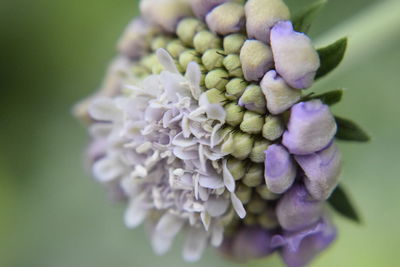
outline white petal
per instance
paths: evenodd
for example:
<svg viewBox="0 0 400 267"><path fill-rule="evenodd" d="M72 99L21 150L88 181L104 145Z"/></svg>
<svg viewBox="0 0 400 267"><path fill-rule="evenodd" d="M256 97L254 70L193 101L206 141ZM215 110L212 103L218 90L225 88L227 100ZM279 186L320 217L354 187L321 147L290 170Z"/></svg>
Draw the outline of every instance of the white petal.
<svg viewBox="0 0 400 267"><path fill-rule="evenodd" d="M242 203L238 197L233 193L231 193L231 200L233 207L240 218L242 219L246 216L246 212Z"/></svg>
<svg viewBox="0 0 400 267"><path fill-rule="evenodd" d="M201 219L206 231L210 230L209 229L210 224L211 222L211 218L209 214L205 211L202 211L200 215Z"/></svg>
<svg viewBox="0 0 400 267"><path fill-rule="evenodd" d="M155 229L155 231L165 236L170 236L175 237L182 228L184 221L183 219L173 214L166 212L160 219Z"/></svg>
<svg viewBox="0 0 400 267"><path fill-rule="evenodd" d="M92 102L89 108L89 112L90 116L96 120L105 121L111 121L115 120L118 116L119 115L119 111L116 106L114 102L111 98L97 98Z"/></svg>
<svg viewBox="0 0 400 267"><path fill-rule="evenodd" d="M90 132L91 137L97 137L95 138L102 137L107 137L111 132L113 128L113 124L109 123L96 123L92 125L91 125L89 129L89 134Z"/></svg>
<svg viewBox="0 0 400 267"><path fill-rule="evenodd" d="M99 181L103 183L109 182L113 180L122 174L124 170L120 163L113 157L108 156L101 159L95 162L93 166L93 174L95 178Z"/></svg>
<svg viewBox="0 0 400 267"><path fill-rule="evenodd" d="M227 167L227 160L224 160L222 166L223 164L223 175L224 183L226 187L230 192L234 192L235 190L235 182L234 178Z"/></svg>
<svg viewBox="0 0 400 267"><path fill-rule="evenodd" d="M202 91L201 91L200 87L201 73L199 65L195 62L190 62L187 67L185 76L189 82L190 83L190 87L192 94L193 97L197 100L198 100Z"/></svg>
<svg viewBox="0 0 400 267"><path fill-rule="evenodd" d="M217 247L218 247L222 244L223 240L223 238L224 228L222 226L218 225L214 225L212 232L211 241L212 246Z"/></svg>
<svg viewBox="0 0 400 267"><path fill-rule="evenodd" d="M152 247L154 251L157 255L162 255L168 252L170 249L172 245L174 238L173 236L167 236L157 233L153 233L151 240Z"/></svg>
<svg viewBox="0 0 400 267"><path fill-rule="evenodd" d="M224 123L225 121L226 112L225 111L223 107L219 104L210 104L206 106L206 113L208 118L211 119L219 121L220 123Z"/></svg>
<svg viewBox="0 0 400 267"><path fill-rule="evenodd" d="M196 140L192 138L193 139L187 138L185 138L183 132L182 132L178 134L173 138L172 143L173 145L178 146L182 148L186 148L192 146L196 144Z"/></svg>
<svg viewBox="0 0 400 267"><path fill-rule="evenodd" d="M161 48L159 48L156 53L157 55L157 57L160 63L164 68L166 71L170 71L170 72L179 74L179 72L172 57L171 56L165 49Z"/></svg>
<svg viewBox="0 0 400 267"><path fill-rule="evenodd" d="M143 197L139 196L134 199L131 200L125 212L124 218L125 224L128 228L134 228L138 226L143 222L146 217L148 212L147 209L143 208Z"/></svg>
<svg viewBox="0 0 400 267"><path fill-rule="evenodd" d="M187 235L187 237L184 245L183 254L183 259L189 262L194 262L198 261L201 257L206 247L207 243L207 238L208 238L207 234L204 230L193 228L191 228Z"/></svg>
<svg viewBox="0 0 400 267"><path fill-rule="evenodd" d="M225 187L222 178L217 176L210 176L200 175L199 178L199 182L200 186L207 188L214 189L216 189Z"/></svg>
<svg viewBox="0 0 400 267"><path fill-rule="evenodd" d="M214 197L210 197L206 203L205 204L205 208L209 214L209 215L213 217L217 217L222 215L227 211L229 204L229 200L225 199L221 197L218 198Z"/></svg>

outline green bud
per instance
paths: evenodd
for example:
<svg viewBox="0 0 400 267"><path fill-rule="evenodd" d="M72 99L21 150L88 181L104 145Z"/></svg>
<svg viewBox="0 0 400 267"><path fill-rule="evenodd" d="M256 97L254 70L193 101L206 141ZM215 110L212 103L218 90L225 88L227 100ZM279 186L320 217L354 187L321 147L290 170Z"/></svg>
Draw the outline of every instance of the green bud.
<svg viewBox="0 0 400 267"><path fill-rule="evenodd" d="M260 140L256 140L250 155L250 159L254 162L259 163L263 163L265 160L265 155L264 151L268 149L269 145L272 143L267 140L264 139Z"/></svg>
<svg viewBox="0 0 400 267"><path fill-rule="evenodd" d="M164 69L164 67L160 64L156 64L152 66L152 73L155 74L160 74Z"/></svg>
<svg viewBox="0 0 400 267"><path fill-rule="evenodd" d="M275 200L279 198L280 196L280 195L272 193L267 187L265 184L263 184L256 187L256 191L261 198L265 200Z"/></svg>
<svg viewBox="0 0 400 267"><path fill-rule="evenodd" d="M240 102L245 105L246 105L246 108L252 111L256 112L260 114L265 114L266 112L266 104L265 97L262 91L260 86L252 84L246 88L243 94L240 99Z"/></svg>
<svg viewBox="0 0 400 267"><path fill-rule="evenodd" d="M193 39L196 34L200 31L205 29L205 25L200 21L198 19L192 18L185 18L179 22L176 32L177 35L183 42L184 43L189 46L193 46Z"/></svg>
<svg viewBox="0 0 400 267"><path fill-rule="evenodd" d="M149 55L144 57L141 61L142 65L148 69L151 70L153 70L153 67L157 65L159 65L161 66L155 53Z"/></svg>
<svg viewBox="0 0 400 267"><path fill-rule="evenodd" d="M251 152L254 143L254 139L248 134L242 132L238 132L234 134L234 144L235 148L233 153L231 154L235 157L242 160L247 158Z"/></svg>
<svg viewBox="0 0 400 267"><path fill-rule="evenodd" d="M223 41L223 45L225 53L230 54L239 54L240 52L240 50L244 43L247 38L244 35L240 34L231 34L227 36L226 36Z"/></svg>
<svg viewBox="0 0 400 267"><path fill-rule="evenodd" d="M282 120L280 117L276 116L269 115L265 120L265 123L263 127L262 132L263 137L271 141L273 141L281 137L284 131L284 125Z"/></svg>
<svg viewBox="0 0 400 267"><path fill-rule="evenodd" d="M152 51L155 51L160 48L165 48L171 39L171 38L164 36L159 36L155 38L154 38L151 43L151 47Z"/></svg>
<svg viewBox="0 0 400 267"><path fill-rule="evenodd" d="M273 229L279 226L279 224L277 218L268 212L264 212L257 217L258 224L267 229Z"/></svg>
<svg viewBox="0 0 400 267"><path fill-rule="evenodd" d="M249 214L247 214L245 218L243 220L244 224L250 226L256 225L258 221L258 219L255 215Z"/></svg>
<svg viewBox="0 0 400 267"><path fill-rule="evenodd" d="M247 204L246 208L249 213L257 214L261 214L266 210L267 206L267 202L256 195L250 200L251 201Z"/></svg>
<svg viewBox="0 0 400 267"><path fill-rule="evenodd" d="M226 126L220 130L219 130L218 134L220 134L218 135L224 138L226 138L228 134L232 132L234 129L235 128L228 126Z"/></svg>
<svg viewBox="0 0 400 267"><path fill-rule="evenodd" d="M134 65L133 67L132 65L131 71L134 75L135 76L140 78L141 77L147 76L151 74L149 69L146 67L142 65Z"/></svg>
<svg viewBox="0 0 400 267"><path fill-rule="evenodd" d="M239 78L243 77L243 73L242 70L239 56L235 54L230 54L224 58L223 63L224 67L228 70L230 76L235 77L239 77Z"/></svg>
<svg viewBox="0 0 400 267"><path fill-rule="evenodd" d="M187 49L180 40L172 40L166 47L166 49L173 58L178 58L181 53Z"/></svg>
<svg viewBox="0 0 400 267"><path fill-rule="evenodd" d="M235 100L241 97L243 93L248 85L247 82L240 78L236 78L232 79L227 83L225 87L226 89L226 94L227 98L231 100Z"/></svg>
<svg viewBox="0 0 400 267"><path fill-rule="evenodd" d="M225 86L228 82L229 75L225 70L221 69L214 69L206 74L205 80L205 84L206 88L210 89L215 88L221 91L223 91L225 90Z"/></svg>
<svg viewBox="0 0 400 267"><path fill-rule="evenodd" d="M256 134L260 133L263 127L264 119L264 117L257 113L250 111L246 111L244 114L243 120L240 125L240 129L244 132L251 134Z"/></svg>
<svg viewBox="0 0 400 267"><path fill-rule="evenodd" d="M208 99L210 103L216 104L225 102L226 100L225 96L218 89L214 88L213 89L207 90L206 93Z"/></svg>
<svg viewBox="0 0 400 267"><path fill-rule="evenodd" d="M242 122L244 115L244 109L235 103L230 103L226 105L225 104L224 110L225 108L226 116L226 123L227 123L232 126L236 126L240 124Z"/></svg>
<svg viewBox="0 0 400 267"><path fill-rule="evenodd" d="M233 139L233 135L234 134L230 133L224 138L224 140L222 144L221 149L223 153L229 154L233 153L235 148L234 145Z"/></svg>
<svg viewBox="0 0 400 267"><path fill-rule="evenodd" d="M247 204L250 200L252 195L252 189L242 184L240 184L239 186L238 184L236 191L235 190L236 195L243 204Z"/></svg>
<svg viewBox="0 0 400 267"><path fill-rule="evenodd" d="M249 187L255 187L261 184L264 179L264 165L262 164L252 164L246 173L242 180L243 184L244 184Z"/></svg>
<svg viewBox="0 0 400 267"><path fill-rule="evenodd" d="M219 68L223 66L222 64L224 57L222 53L223 53L223 51L218 49L210 49L206 51L205 52L202 57L202 62L204 66L207 70L211 70L217 68Z"/></svg>
<svg viewBox="0 0 400 267"><path fill-rule="evenodd" d="M192 49L188 50L187 50L181 53L179 57L179 64L180 64L182 68L186 70L188 64L193 61L199 63L201 62L200 58L198 56L196 51Z"/></svg>
<svg viewBox="0 0 400 267"><path fill-rule="evenodd" d="M243 160L239 160L234 158L229 158L227 161L227 167L230 172L234 178L236 180L240 180L245 174L245 170L246 170L245 166L245 162Z"/></svg>
<svg viewBox="0 0 400 267"><path fill-rule="evenodd" d="M238 220L236 220L236 214L234 210L235 209L230 209L221 219L221 223L225 226L231 227L233 226L237 226Z"/></svg>
<svg viewBox="0 0 400 267"><path fill-rule="evenodd" d="M194 45L194 48L200 53L204 53L206 50L215 48L216 49L220 48L221 46L221 41L219 37L208 31L199 31L195 36L193 41Z"/></svg>

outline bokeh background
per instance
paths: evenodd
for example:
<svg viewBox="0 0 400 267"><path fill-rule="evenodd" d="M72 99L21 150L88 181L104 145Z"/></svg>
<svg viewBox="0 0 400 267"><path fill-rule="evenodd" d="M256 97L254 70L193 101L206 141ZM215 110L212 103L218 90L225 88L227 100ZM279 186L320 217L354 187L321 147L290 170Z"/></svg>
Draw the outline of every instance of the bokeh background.
<svg viewBox="0 0 400 267"><path fill-rule="evenodd" d="M137 0L0 0L0 224L0 266L10 267L165 266L236 266L220 257L210 249L201 262L190 265L181 261L179 241L171 253L163 257L154 256L142 229L129 230L124 227L122 219L123 206L109 201L102 188L91 179L82 162L82 153L87 140L85 130L71 115L70 110L74 103L91 92L99 85L107 65L114 54L115 43L123 28L136 13ZM341 147L345 156L345 166L342 179L362 215L363 222L361 226L335 216L341 236L330 249L313 262L312 266L372 266L400 266L400 207L400 166L399 153L400 123L399 118L400 88L400 0L332 0L319 16L310 33L320 44L328 44L344 34L350 37L348 54L340 68L313 87L318 90L346 88L345 100L333 109L337 114L355 119L374 136L372 142L366 145L343 143ZM245 266L281 266L280 261L276 258L250 263ZM291 0L287 3L296 11L311 0Z"/></svg>

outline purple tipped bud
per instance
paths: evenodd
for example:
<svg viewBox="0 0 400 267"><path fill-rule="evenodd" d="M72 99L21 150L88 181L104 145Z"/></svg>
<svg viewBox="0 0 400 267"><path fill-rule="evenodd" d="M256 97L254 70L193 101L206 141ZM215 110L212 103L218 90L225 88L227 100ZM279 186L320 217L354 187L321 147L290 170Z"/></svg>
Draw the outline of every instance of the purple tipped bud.
<svg viewBox="0 0 400 267"><path fill-rule="evenodd" d="M261 79L268 70L270 70L273 65L273 58L271 48L265 44L260 41L256 40L247 40L242 47L240 53L240 59L244 76L247 81L257 81Z"/></svg>
<svg viewBox="0 0 400 267"><path fill-rule="evenodd" d="M309 37L302 33L295 32L290 21L280 21L271 29L271 45L274 57L276 70L286 81L292 88L303 89L310 87L314 80L316 72L320 66L320 62L319 57L310 40Z"/></svg>
<svg viewBox="0 0 400 267"><path fill-rule="evenodd" d="M239 32L243 28L245 21L244 10L243 6L237 3L225 3L218 6L211 11L206 17L206 21L208 26L209 26L210 30L218 34L227 35L231 33Z"/></svg>
<svg viewBox="0 0 400 267"><path fill-rule="evenodd" d="M288 125L288 130L284 133L282 142L292 154L301 155L310 154L325 148L330 143L336 132L337 128L335 120L328 107L319 100L313 100L311 101L298 103L292 107L290 118Z"/></svg>
<svg viewBox="0 0 400 267"><path fill-rule="evenodd" d="M333 142L330 146L321 151L308 155L300 156L299 154L295 157L297 161L306 174L305 180L305 184L308 191L314 198L320 200L324 200L328 199L332 192L338 184L341 168L341 154L336 145Z"/></svg>
<svg viewBox="0 0 400 267"><path fill-rule="evenodd" d="M245 4L246 22L246 27L249 38L254 38L265 43L270 43L270 28L277 22L283 20L288 20L290 17L290 13L288 8L282 0L250 0Z"/></svg>
<svg viewBox="0 0 400 267"><path fill-rule="evenodd" d="M196 16L202 19L215 7L223 3L230 1L231 0L191 0L190 3L192 7L192 9Z"/></svg>
<svg viewBox="0 0 400 267"><path fill-rule="evenodd" d="M236 235L230 238L225 238L223 243L221 247L221 251L229 257L239 262L245 262L247 261L265 257L272 253L274 251L270 245L271 239L271 233L265 229L258 227L251 226L253 227L242 227L236 234Z"/></svg>
<svg viewBox="0 0 400 267"><path fill-rule="evenodd" d="M283 146L279 145L270 145L265 152L265 181L269 190L274 193L280 194L286 191L293 183L296 177L296 167L291 156L287 150Z"/></svg>
<svg viewBox="0 0 400 267"><path fill-rule="evenodd" d="M301 95L300 91L289 87L285 81L277 74L275 70L271 70L265 74L260 84L261 87L266 99L267 103L267 107L270 113L275 114L279 114L283 112L289 108L300 99Z"/></svg>
<svg viewBox="0 0 400 267"><path fill-rule="evenodd" d="M306 266L319 254L328 247L336 239L336 230L329 218L324 218L319 222L301 231L295 232L286 232L282 235L277 235L272 238L272 245L282 246L281 255L284 261L288 267L301 267Z"/></svg>
<svg viewBox="0 0 400 267"><path fill-rule="evenodd" d="M175 32L179 20L185 17L192 15L192 11L189 3L185 0L141 0L140 4L140 8L142 15L161 27L165 30L169 32Z"/></svg>
<svg viewBox="0 0 400 267"><path fill-rule="evenodd" d="M290 231L295 231L303 229L308 226L309 226L318 221L321 217L323 210L324 206L324 202L320 201L314 200L303 185L296 184L298 185L293 185L289 191L285 193L285 194L278 204L276 210L278 220L283 229Z"/></svg>

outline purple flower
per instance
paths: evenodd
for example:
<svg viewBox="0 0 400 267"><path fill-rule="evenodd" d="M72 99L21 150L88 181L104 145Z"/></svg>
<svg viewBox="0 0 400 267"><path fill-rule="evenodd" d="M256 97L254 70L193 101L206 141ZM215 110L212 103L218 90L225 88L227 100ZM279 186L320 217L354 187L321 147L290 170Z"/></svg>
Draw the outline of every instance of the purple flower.
<svg viewBox="0 0 400 267"><path fill-rule="evenodd" d="M305 179L305 184L308 191L315 199L322 200L326 200L331 194L334 189L338 184L341 168L341 154L336 145L332 143L325 149L315 153L308 155L298 155L294 157L304 171L306 176Z"/></svg>
<svg viewBox="0 0 400 267"><path fill-rule="evenodd" d="M272 253L274 250L271 246L271 239L272 235L269 231L260 227L252 226L243 226L235 235L229 238L225 238L220 250L222 253L236 261L241 262L245 262L251 260L265 257Z"/></svg>
<svg viewBox="0 0 400 267"><path fill-rule="evenodd" d="M328 247L336 239L336 230L332 223L328 217L325 217L317 223L300 231L294 232L285 232L281 235L277 235L272 238L271 245L274 247L281 247L281 256L288 267L302 267L308 265L313 259L316 256Z"/></svg>
<svg viewBox="0 0 400 267"><path fill-rule="evenodd" d="M290 231L295 231L300 230L318 221L321 217L323 210L324 206L324 202L313 199L307 191L303 185L297 184L292 186L288 192L286 192L282 199L278 203L276 210L278 220L283 229Z"/></svg>
<svg viewBox="0 0 400 267"><path fill-rule="evenodd" d="M313 100L311 101L298 103L291 108L291 114L288 126L288 130L284 133L282 142L288 149L292 153L298 155L304 155L316 152L326 147L330 143L336 132L337 128L334 118L330 111L328 106L324 104L319 100Z"/></svg>
<svg viewBox="0 0 400 267"><path fill-rule="evenodd" d="M289 21L282 21L275 24L271 31L271 45L274 57L276 70L286 81L290 86L299 89L304 89L310 87L314 80L316 72L320 66L320 62L319 57L310 40L305 34L296 32L293 29L292 23Z"/></svg>
<svg viewBox="0 0 400 267"><path fill-rule="evenodd" d="M295 179L296 175L296 167L291 156L287 150L283 146L274 144L268 147L268 148L265 152L265 181L269 190L274 193L278 193L279 194L285 192L293 183Z"/></svg>
<svg viewBox="0 0 400 267"><path fill-rule="evenodd" d="M203 19L213 8L221 4L230 1L228 0L191 0L190 3L192 7L192 9L196 16Z"/></svg>

